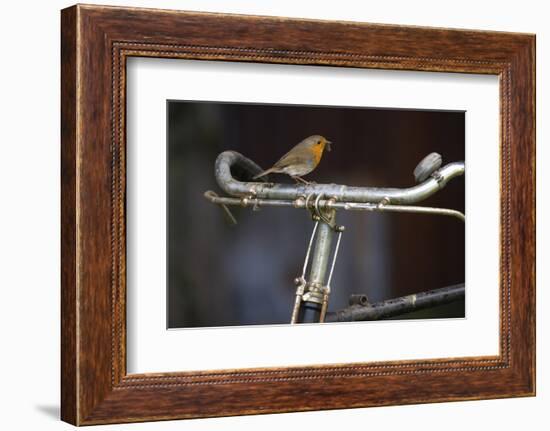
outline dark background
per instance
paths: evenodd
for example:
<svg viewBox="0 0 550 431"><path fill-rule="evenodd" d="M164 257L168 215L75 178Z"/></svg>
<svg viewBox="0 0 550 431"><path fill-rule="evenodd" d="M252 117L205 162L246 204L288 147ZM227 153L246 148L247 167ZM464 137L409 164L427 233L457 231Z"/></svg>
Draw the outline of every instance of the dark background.
<svg viewBox="0 0 550 431"><path fill-rule="evenodd" d="M336 183L357 186L409 187L414 185L413 169L424 156L435 150L442 155L444 164L465 159L465 114L460 112L353 108L168 101L168 233L168 328L189 327L288 323L295 294L294 278L300 274L313 224L307 211L290 208L264 208L257 212L231 206L239 225L229 226L220 207L208 202L202 195L207 189L222 194L214 179L214 161L223 150L236 150L266 169L303 138L313 134L321 134L333 142L332 152L325 152L320 164L306 179L320 183ZM372 302L465 282L465 247L464 224L452 217L411 214L375 213L338 211L337 222L346 226L333 279L329 311L346 307L350 293L366 293ZM443 190L420 204L464 210L464 177L451 180ZM464 317L464 302L455 303L401 316L400 318ZM286 175L271 175L271 182L293 182Z"/></svg>

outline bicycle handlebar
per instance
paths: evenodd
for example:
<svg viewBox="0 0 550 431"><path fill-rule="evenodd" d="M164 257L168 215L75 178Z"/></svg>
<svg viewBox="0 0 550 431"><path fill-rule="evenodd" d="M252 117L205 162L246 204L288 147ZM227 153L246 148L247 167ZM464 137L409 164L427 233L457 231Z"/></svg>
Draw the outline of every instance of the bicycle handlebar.
<svg viewBox="0 0 550 431"><path fill-rule="evenodd" d="M277 199L290 200L309 195L322 195L336 199L341 202L364 203L376 203L384 201L393 204L410 204L424 200L444 187L453 178L464 174L464 162L456 162L450 163L435 171L429 178L413 187L401 188L358 187L334 184L275 184L264 181L247 181L264 170L255 163L236 151L225 151L217 157L215 165L215 176L218 184L229 196L242 197L253 196L260 199ZM239 180L233 176L233 172L237 173L244 181Z"/></svg>

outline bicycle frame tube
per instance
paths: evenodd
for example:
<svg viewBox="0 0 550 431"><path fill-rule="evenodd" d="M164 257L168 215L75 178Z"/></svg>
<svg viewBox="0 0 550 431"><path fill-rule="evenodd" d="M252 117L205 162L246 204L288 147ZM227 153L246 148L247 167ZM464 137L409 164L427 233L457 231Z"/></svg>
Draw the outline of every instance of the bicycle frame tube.
<svg viewBox="0 0 550 431"><path fill-rule="evenodd" d="M324 320L323 304L328 301L328 297L327 275L332 244L335 233L334 227L336 212L334 209L325 212L324 216L327 220L319 220L316 236L309 276L298 314L298 323L314 323Z"/></svg>

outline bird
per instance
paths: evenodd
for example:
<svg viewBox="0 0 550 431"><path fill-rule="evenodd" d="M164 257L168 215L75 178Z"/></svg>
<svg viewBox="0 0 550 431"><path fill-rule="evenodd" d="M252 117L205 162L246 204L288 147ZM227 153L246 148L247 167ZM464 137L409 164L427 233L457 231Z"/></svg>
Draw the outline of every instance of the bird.
<svg viewBox="0 0 550 431"><path fill-rule="evenodd" d="M331 151L331 141L320 135L313 135L304 139L283 156L270 168L253 177L253 179L257 179L271 173L278 173L287 174L296 181L306 184L311 184L301 177L310 173L317 167L322 157L324 150Z"/></svg>

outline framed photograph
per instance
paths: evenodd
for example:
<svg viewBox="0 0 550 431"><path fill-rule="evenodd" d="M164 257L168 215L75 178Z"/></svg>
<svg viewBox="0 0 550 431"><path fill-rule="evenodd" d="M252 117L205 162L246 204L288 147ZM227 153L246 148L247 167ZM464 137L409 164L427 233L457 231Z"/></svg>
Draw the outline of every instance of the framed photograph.
<svg viewBox="0 0 550 431"><path fill-rule="evenodd" d="M76 425L82 425L526 396L535 395L535 35L96 6L79 4L62 11L62 346L61 419Z"/></svg>

